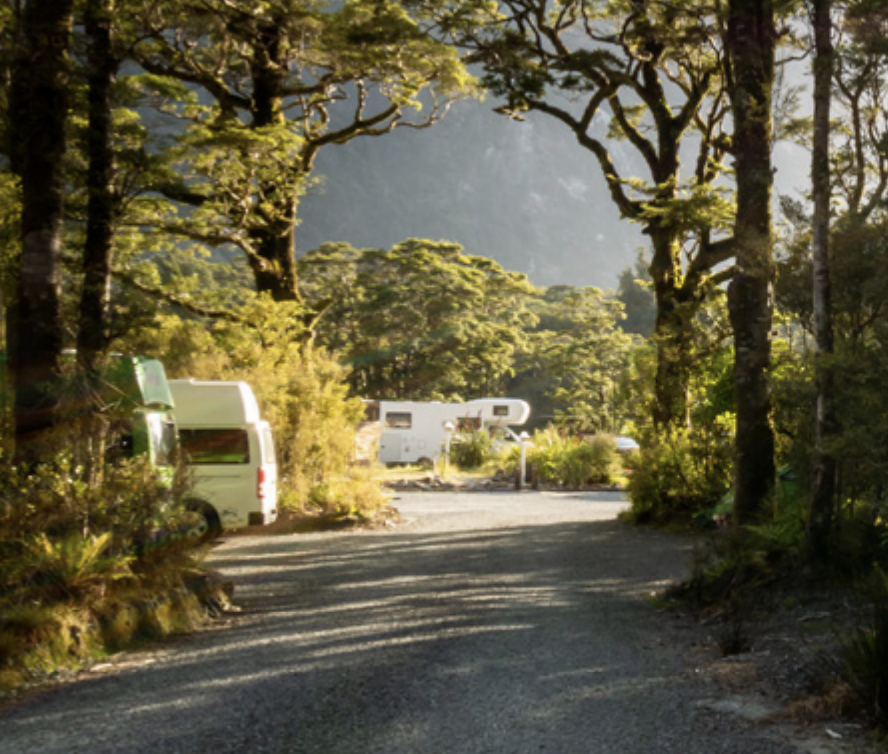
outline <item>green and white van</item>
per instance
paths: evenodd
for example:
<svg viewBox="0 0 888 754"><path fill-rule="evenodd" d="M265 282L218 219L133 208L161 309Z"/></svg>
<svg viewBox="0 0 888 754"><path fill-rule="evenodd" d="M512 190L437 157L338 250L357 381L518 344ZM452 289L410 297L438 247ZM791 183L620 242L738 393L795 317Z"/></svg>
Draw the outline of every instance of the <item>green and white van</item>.
<svg viewBox="0 0 888 754"><path fill-rule="evenodd" d="M277 518L277 467L272 433L268 422L261 419L255 395L247 383L232 381L199 381L191 379L169 380L170 388L174 401L180 446L190 470L193 484L193 506L202 513L209 531L272 523Z"/></svg>

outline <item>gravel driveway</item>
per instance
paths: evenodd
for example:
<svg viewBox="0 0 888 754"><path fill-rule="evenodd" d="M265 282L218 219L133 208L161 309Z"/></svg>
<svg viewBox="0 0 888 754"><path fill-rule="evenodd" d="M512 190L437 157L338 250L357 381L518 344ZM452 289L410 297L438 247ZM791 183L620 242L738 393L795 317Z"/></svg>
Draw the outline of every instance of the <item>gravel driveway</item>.
<svg viewBox="0 0 888 754"><path fill-rule="evenodd" d="M728 712L733 702L695 674L691 635L646 603L645 596L685 574L691 546L687 539L628 528L614 519L624 504L618 493L410 493L394 501L403 518L396 526L376 531L231 538L214 549L210 562L236 584L235 601L243 609L215 628L168 643L158 650L122 656L115 666L19 703L0 714L0 754L142 753L439 754L659 754L777 754L834 750L791 741L784 730Z"/></svg>

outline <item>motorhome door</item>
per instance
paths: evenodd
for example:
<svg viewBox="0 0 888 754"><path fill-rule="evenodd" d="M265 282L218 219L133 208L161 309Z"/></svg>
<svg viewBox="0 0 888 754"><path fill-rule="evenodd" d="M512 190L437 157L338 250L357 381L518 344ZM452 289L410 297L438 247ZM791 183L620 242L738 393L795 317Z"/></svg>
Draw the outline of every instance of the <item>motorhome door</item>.
<svg viewBox="0 0 888 754"><path fill-rule="evenodd" d="M413 417L410 411L400 410L396 411L386 411L382 419L382 428L379 443L379 462L384 463L400 463L405 462L404 453L405 444L409 445L410 437L412 430Z"/></svg>

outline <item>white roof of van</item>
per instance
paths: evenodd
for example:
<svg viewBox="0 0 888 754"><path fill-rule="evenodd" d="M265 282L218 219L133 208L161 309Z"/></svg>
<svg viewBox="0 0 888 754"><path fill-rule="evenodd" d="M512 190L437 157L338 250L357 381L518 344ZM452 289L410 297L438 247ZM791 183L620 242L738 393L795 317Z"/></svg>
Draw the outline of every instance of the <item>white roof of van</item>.
<svg viewBox="0 0 888 754"><path fill-rule="evenodd" d="M174 413L179 426L236 426L260 421L259 407L252 389L245 381L199 381L192 379L169 380L169 384L175 404Z"/></svg>

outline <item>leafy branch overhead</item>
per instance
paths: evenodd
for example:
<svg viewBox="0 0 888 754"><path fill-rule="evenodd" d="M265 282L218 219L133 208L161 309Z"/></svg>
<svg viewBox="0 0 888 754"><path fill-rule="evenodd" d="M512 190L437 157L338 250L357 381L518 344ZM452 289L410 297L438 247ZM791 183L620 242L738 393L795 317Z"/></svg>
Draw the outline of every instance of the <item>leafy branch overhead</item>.
<svg viewBox="0 0 888 754"><path fill-rule="evenodd" d="M720 6L687 2L663 3L515 0L479 4L414 0L411 4L435 32L466 50L467 59L483 70L482 83L504 103L496 110L512 117L535 111L560 122L595 160L619 214L641 226L651 242L650 272L658 305L657 335L661 346L658 374L658 423L680 422L685 413L683 322L701 305L710 280L731 257L732 200L718 182L725 174L724 161L730 147L723 41L724 14ZM696 152L688 170L682 170L688 151Z"/></svg>
<svg viewBox="0 0 888 754"><path fill-rule="evenodd" d="M426 34L397 3L359 0L343 3L288 1L272 4L246 5L217 0L193 0L183 3L156 3L139 16L146 33L133 47L138 64L149 74L141 82L155 95L167 146L160 144L180 175L190 176L186 182L157 185L172 200L194 206L171 231L190 235L209 235L199 229L212 228L219 241L233 243L246 254L258 290L281 300L301 298L294 259L298 201L311 181L316 157L323 148L359 137L384 135L399 127L424 128L438 121L455 98L476 95L478 90L455 50Z"/></svg>

